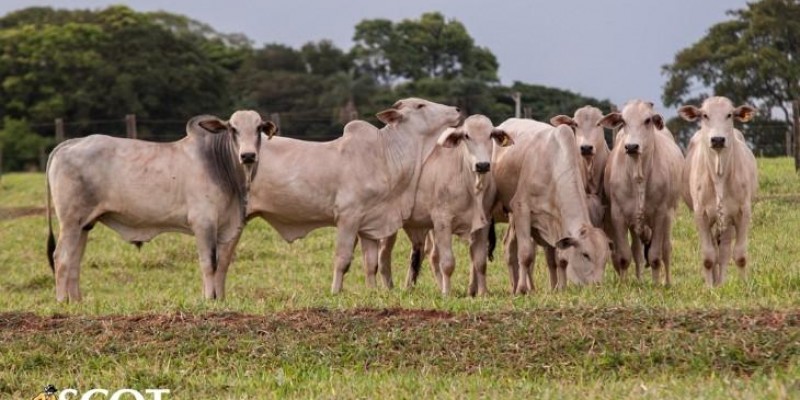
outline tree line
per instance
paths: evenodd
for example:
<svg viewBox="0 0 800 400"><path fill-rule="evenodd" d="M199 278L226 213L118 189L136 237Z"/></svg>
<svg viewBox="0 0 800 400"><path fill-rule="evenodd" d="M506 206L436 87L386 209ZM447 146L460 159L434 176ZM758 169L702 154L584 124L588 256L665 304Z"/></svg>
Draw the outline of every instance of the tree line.
<svg viewBox="0 0 800 400"><path fill-rule="evenodd" d="M139 138L177 137L183 135L183 122L200 112L225 116L236 109L253 108L266 115L279 113L282 135L311 139L329 139L340 135L344 124L356 117L377 123L373 114L401 97L416 96L461 107L469 114L482 113L499 122L516 114L512 93L520 93L524 116L546 121L554 114L570 114L578 107L591 103L608 113L613 105L608 101L582 96L568 91L525 82L502 85L498 75L499 62L489 48L478 46L462 23L435 12L404 20L366 19L354 26L353 47L343 50L327 40L306 43L298 49L274 42L257 47L248 36L218 32L209 25L178 14L163 12L138 12L124 5L94 10L71 10L32 6L0 17L0 152L4 169L22 169L37 164L40 153L54 145L52 120L63 117L71 137L105 130L111 123L121 128L124 115L134 113L143 124L139 129ZM699 101L714 92L761 107L760 119L746 127L757 134L749 137L758 154L783 155L790 138L784 134L792 125L790 100L800 98L800 71L797 50L800 39L800 6L796 0L762 0L730 14L731 20L713 26L700 41L676 54L674 62L662 68L667 79L662 100L670 106ZM669 123L678 138L684 141L693 128L675 119ZM772 110L783 110L785 118L772 119Z"/></svg>

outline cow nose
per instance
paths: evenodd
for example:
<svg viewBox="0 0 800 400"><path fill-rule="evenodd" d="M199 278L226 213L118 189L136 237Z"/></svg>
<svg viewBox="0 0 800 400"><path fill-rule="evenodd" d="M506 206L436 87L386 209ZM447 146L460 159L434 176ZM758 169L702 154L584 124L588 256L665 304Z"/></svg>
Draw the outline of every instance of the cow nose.
<svg viewBox="0 0 800 400"><path fill-rule="evenodd" d="M242 163L245 164L253 164L256 160L256 153L252 152L247 152L249 153L243 153L240 155Z"/></svg>
<svg viewBox="0 0 800 400"><path fill-rule="evenodd" d="M479 162L475 164L475 171L478 173L486 173L490 171L490 163L488 162Z"/></svg>
<svg viewBox="0 0 800 400"><path fill-rule="evenodd" d="M627 154L638 154L639 152L640 147L639 144L625 144L625 149Z"/></svg>
<svg viewBox="0 0 800 400"><path fill-rule="evenodd" d="M714 148L723 148L725 145L726 140L725 137L712 137L711 140L711 147Z"/></svg>
<svg viewBox="0 0 800 400"><path fill-rule="evenodd" d="M593 153L594 147L591 145L582 145L581 144L580 149L582 155L590 155Z"/></svg>

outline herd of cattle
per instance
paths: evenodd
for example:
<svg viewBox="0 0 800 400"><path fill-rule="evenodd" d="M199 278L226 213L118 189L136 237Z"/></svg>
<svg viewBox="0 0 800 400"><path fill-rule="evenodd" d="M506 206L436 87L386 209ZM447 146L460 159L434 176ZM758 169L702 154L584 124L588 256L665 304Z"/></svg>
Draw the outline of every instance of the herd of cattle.
<svg viewBox="0 0 800 400"><path fill-rule="evenodd" d="M48 258L55 274L57 300L80 301L79 271L89 232L100 221L137 246L163 232L183 232L195 236L206 299L224 298L227 272L246 221L261 216L289 243L320 227L336 226L332 292L340 292L357 243L361 243L367 284L375 287L378 270L386 287L392 288L391 252L401 227L409 236L413 249L406 285L415 284L424 248L430 249L431 265L442 293L449 293L455 264L452 248L453 234L469 240L471 262L470 295L486 294L486 266L495 245L494 222L509 222L504 244L512 291L523 294L533 289L531 273L537 246L543 247L553 288L600 282L608 257L622 280L631 261L636 265L636 278L641 279L642 267L650 267L654 282L670 284L671 230L680 196L693 212L700 239L705 280L710 287L723 283L731 254L743 273L746 265L747 234L757 182L755 158L733 120L748 121L755 111L748 105L736 107L725 97L712 97L699 107L685 106L678 111L685 120L701 122L684 155L651 103L631 100L621 111L605 115L590 105L577 110L573 117L558 115L549 124L528 119L510 119L495 127L489 119L478 114L463 119L460 109L416 98L403 99L376 115L385 126L380 129L362 120L348 123L340 139L319 143L274 136L277 127L253 111L237 111L226 121L204 114L188 121L186 138L172 143L156 143L98 135L64 141L51 152L47 167ZM61 224L58 245L53 237L51 203ZM617 129L612 150L605 142L604 128Z"/></svg>

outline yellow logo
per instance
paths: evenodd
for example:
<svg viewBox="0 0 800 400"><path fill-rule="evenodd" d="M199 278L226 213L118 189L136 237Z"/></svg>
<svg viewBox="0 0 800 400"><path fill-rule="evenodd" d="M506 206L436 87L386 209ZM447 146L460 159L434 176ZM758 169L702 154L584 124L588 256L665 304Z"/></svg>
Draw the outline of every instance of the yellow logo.
<svg viewBox="0 0 800 400"><path fill-rule="evenodd" d="M48 384L50 385L45 386L43 392L39 394L31 400L55 400L58 398L56 397L57 389L52 384Z"/></svg>

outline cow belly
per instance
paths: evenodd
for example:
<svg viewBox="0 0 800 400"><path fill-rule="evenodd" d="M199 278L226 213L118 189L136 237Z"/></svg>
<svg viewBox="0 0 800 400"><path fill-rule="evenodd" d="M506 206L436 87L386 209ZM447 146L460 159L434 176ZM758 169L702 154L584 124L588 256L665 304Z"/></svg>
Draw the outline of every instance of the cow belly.
<svg viewBox="0 0 800 400"><path fill-rule="evenodd" d="M183 233L191 235L193 233L189 226L185 222L179 223L176 221L161 221L155 222L151 221L146 223L140 219L127 217L121 214L110 213L102 215L98 220L119 234L125 240L131 242L147 242L159 234L167 232L174 232Z"/></svg>

